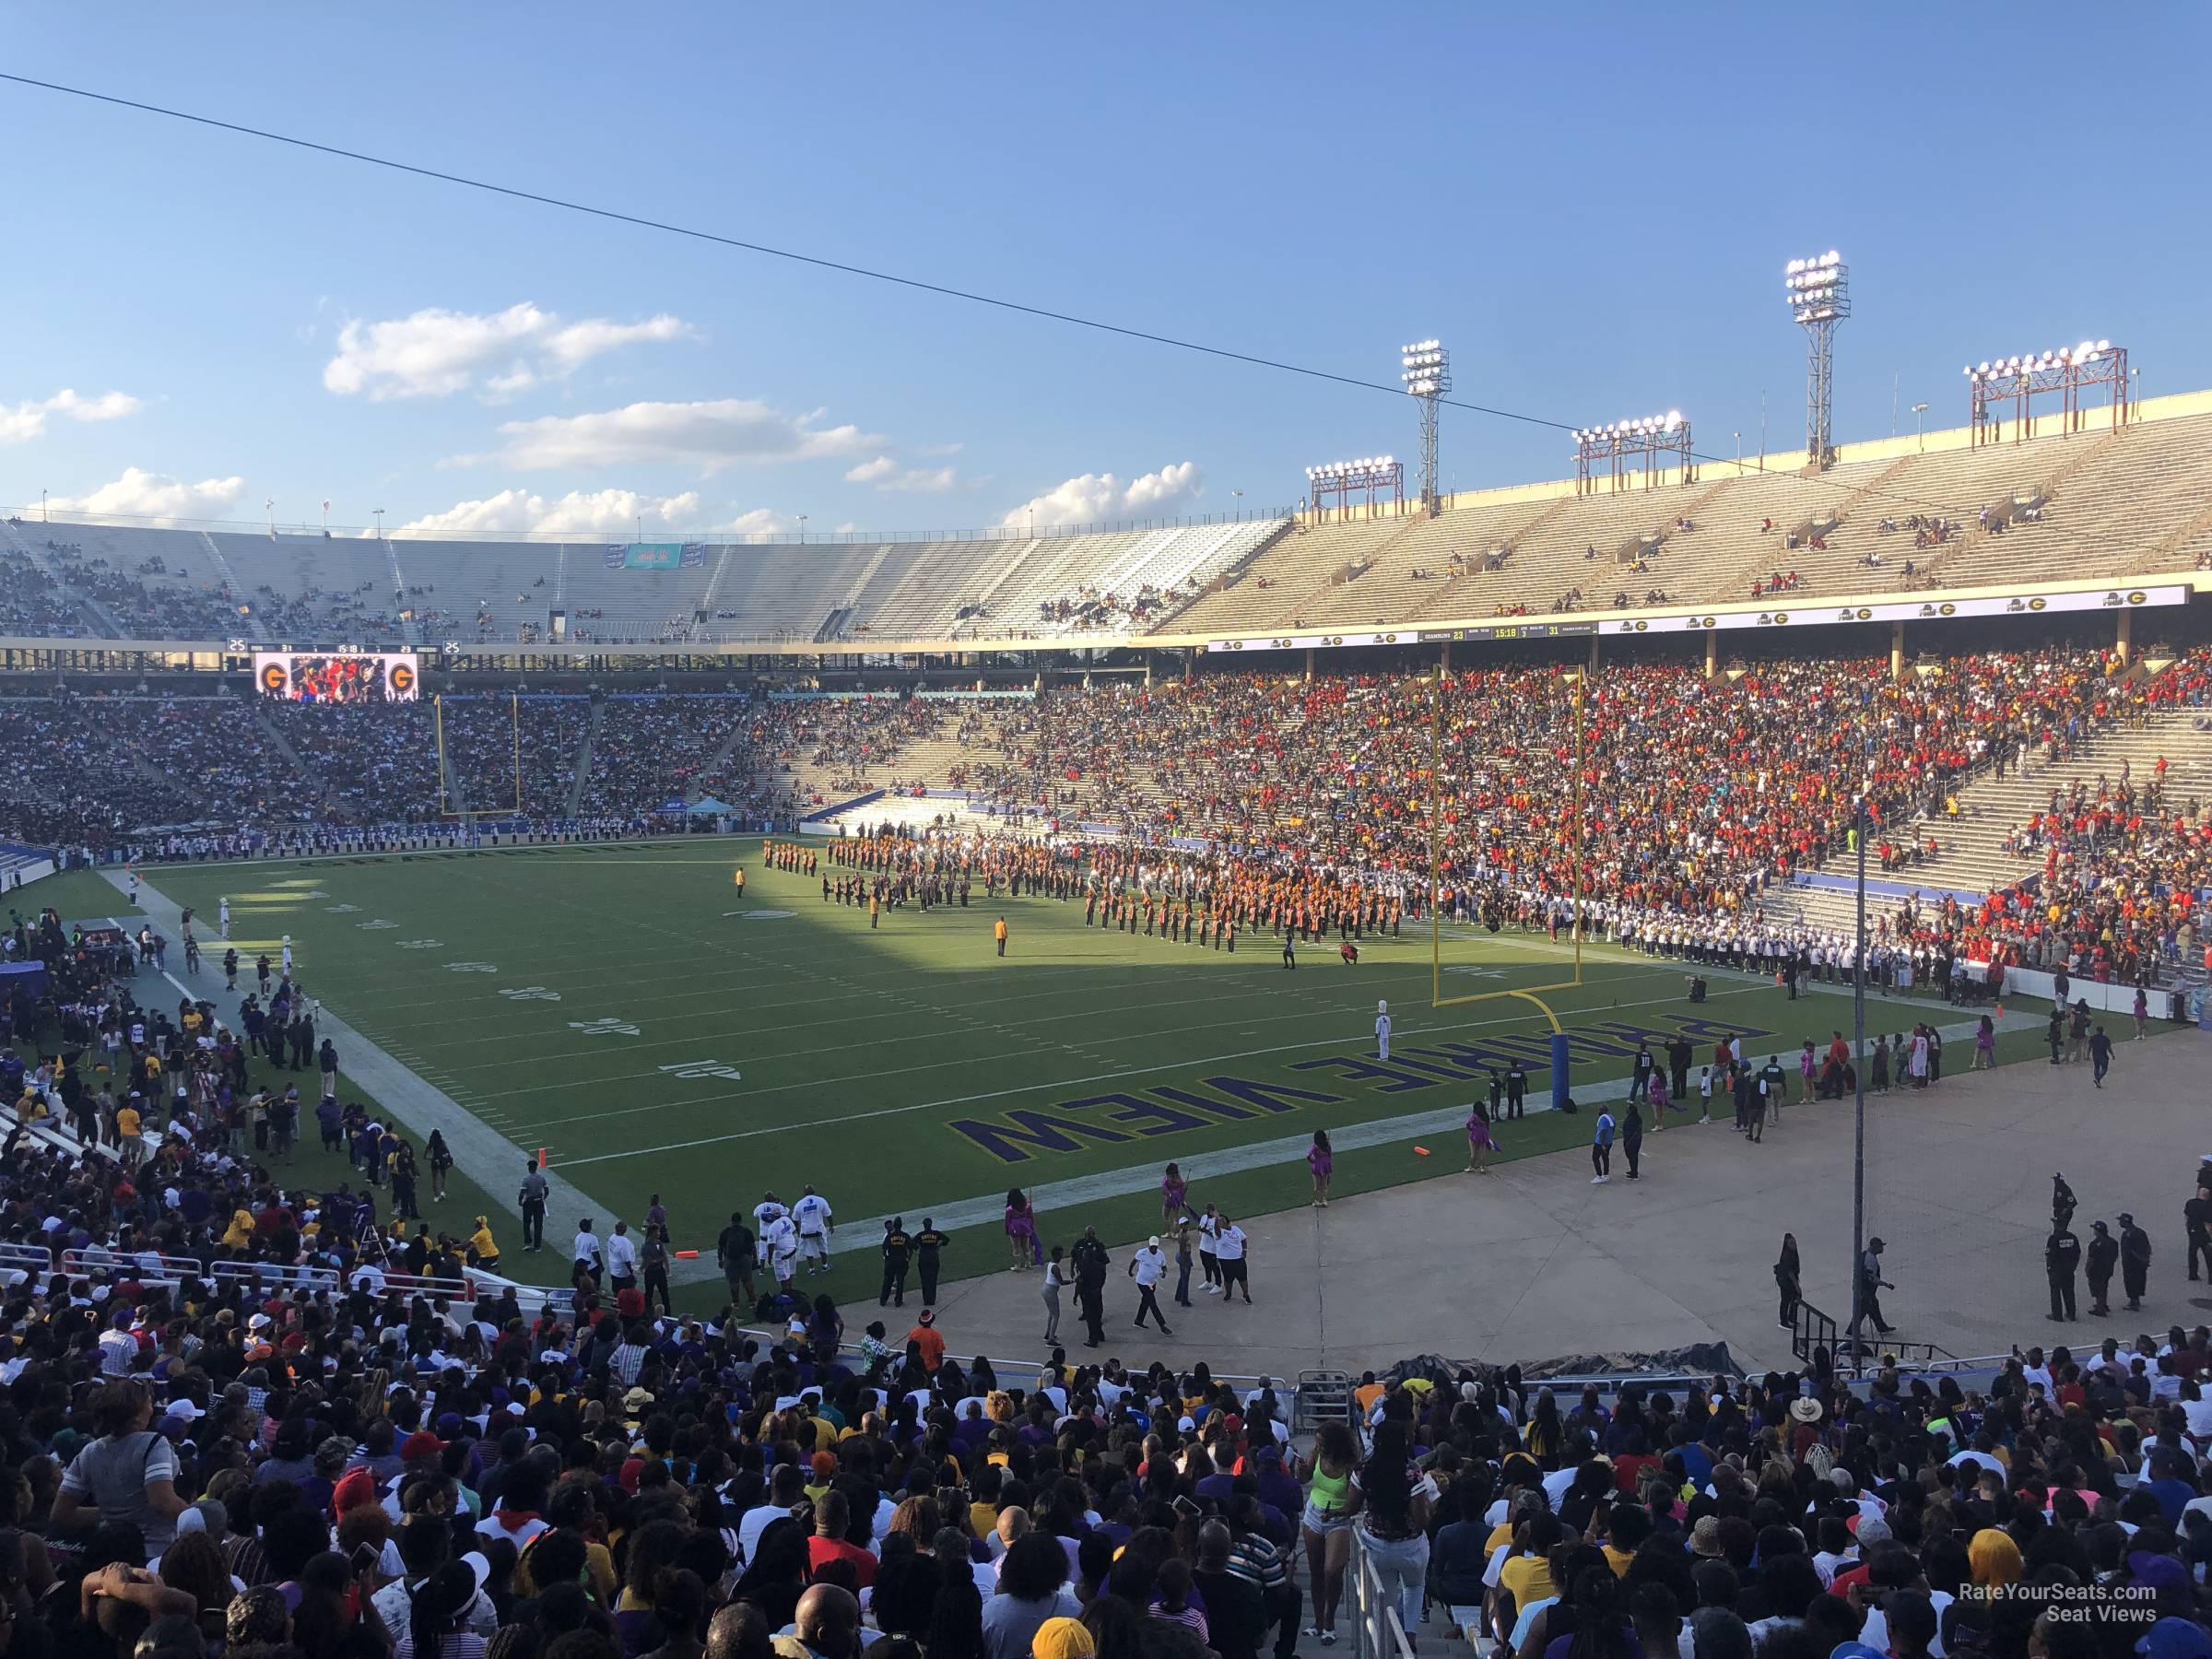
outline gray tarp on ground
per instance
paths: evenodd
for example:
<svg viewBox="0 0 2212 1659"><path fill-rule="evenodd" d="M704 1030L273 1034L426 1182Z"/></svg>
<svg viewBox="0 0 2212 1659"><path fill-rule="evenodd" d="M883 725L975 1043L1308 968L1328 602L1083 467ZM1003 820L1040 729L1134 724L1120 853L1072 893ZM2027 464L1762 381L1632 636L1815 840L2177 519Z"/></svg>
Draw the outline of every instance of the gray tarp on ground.
<svg viewBox="0 0 2212 1659"><path fill-rule="evenodd" d="M1737 1377L1743 1374L1724 1341L1644 1353L1618 1352L1610 1354L1563 1356L1521 1365L1524 1381L1537 1382L1555 1377L1598 1377L1638 1374L1665 1376L1724 1374ZM1472 1359L1454 1361L1432 1353L1404 1358L1380 1375L1400 1382L1416 1377L1452 1379L1463 1369L1482 1371L1498 1368L1495 1361Z"/></svg>

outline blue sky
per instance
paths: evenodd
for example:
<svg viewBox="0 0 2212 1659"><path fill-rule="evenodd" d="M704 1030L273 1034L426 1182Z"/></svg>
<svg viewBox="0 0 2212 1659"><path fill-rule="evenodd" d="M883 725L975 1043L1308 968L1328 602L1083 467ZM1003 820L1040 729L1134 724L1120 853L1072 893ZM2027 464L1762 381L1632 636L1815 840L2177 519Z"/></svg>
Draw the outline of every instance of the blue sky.
<svg viewBox="0 0 2212 1659"><path fill-rule="evenodd" d="M1856 314L1840 335L1836 429L1842 440L1886 434L1893 400L1959 422L1965 362L2101 335L2131 347L2147 394L2212 385L2212 348L2195 314L2211 232L2196 124L2212 12L2200 6L1817 8L1405 6L1365 15L1316 6L613 7L389 5L369 7L21 6L9 17L0 66L1335 371L1395 382L1401 342L1435 334L1453 347L1460 397L1576 423L1680 408L1712 453L1755 444L1764 391L1771 448L1802 439L1803 347L1782 300L1784 260L1835 246L1852 262ZM312 522L328 497L334 523L606 534L646 514L646 530L919 528L1203 512L1295 501L1307 463L1415 447L1408 400L1290 378L490 197L15 86L0 86L14 225L0 248L0 503L68 500L124 513ZM1446 409L1444 482L1461 489L1563 474L1563 435Z"/></svg>

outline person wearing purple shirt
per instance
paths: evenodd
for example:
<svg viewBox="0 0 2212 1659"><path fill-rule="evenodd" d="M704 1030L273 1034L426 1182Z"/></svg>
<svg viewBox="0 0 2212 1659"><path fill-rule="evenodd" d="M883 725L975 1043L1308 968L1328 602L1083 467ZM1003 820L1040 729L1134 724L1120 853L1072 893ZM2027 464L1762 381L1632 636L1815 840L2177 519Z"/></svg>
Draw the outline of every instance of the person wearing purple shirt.
<svg viewBox="0 0 2212 1659"><path fill-rule="evenodd" d="M1250 1459L1255 1484L1255 1495L1263 1505L1290 1515L1297 1514L1303 1506L1304 1493L1298 1481L1283 1471L1278 1452L1271 1445L1254 1451Z"/></svg>

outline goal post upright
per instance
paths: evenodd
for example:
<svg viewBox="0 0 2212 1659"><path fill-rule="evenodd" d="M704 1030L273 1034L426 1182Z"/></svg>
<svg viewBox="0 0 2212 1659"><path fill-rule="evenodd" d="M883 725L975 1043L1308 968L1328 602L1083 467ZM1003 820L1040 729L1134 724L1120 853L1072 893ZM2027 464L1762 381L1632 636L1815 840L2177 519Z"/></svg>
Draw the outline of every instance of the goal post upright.
<svg viewBox="0 0 2212 1659"><path fill-rule="evenodd" d="M443 719L444 694L441 692L431 697L439 780L440 818L471 820L482 818L521 817L524 809L522 762L520 745L519 694L510 695L512 770L513 794L512 806L503 805L498 808L463 807L448 780L458 777L452 768Z"/></svg>

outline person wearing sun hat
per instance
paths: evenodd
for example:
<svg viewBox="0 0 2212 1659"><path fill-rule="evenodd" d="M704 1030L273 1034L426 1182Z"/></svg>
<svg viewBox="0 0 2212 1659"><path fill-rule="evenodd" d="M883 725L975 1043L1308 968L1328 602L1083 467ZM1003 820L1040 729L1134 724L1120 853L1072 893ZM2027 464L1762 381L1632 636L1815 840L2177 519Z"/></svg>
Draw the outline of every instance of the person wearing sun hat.
<svg viewBox="0 0 2212 1659"><path fill-rule="evenodd" d="M918 1346L924 1369L933 1376L943 1362L947 1349L947 1343L941 1333L936 1330L934 1312L925 1308L919 1316L916 1324L907 1334L906 1341Z"/></svg>
<svg viewBox="0 0 2212 1659"><path fill-rule="evenodd" d="M1824 1415L1824 1407L1818 1398L1807 1395L1802 1395L1790 1401L1787 1409L1790 1424L1788 1438L1793 1455L1801 1457L1819 1438L1818 1426Z"/></svg>

